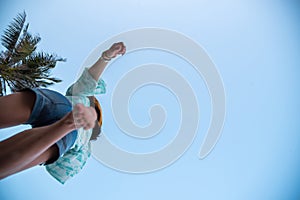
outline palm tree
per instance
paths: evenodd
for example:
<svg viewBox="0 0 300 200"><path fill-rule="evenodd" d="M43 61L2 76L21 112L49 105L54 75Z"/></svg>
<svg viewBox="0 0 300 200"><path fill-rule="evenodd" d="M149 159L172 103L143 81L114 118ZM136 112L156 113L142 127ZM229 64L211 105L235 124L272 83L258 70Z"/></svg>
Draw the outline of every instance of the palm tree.
<svg viewBox="0 0 300 200"><path fill-rule="evenodd" d="M0 53L0 96L6 95L9 87L12 92L21 90L25 88L43 87L47 87L62 80L52 77L49 70L53 69L58 61L64 61L66 60L55 55L54 55L43 52L36 52L37 44L41 41L41 37L33 35L28 32L29 23L25 24L26 18L25 10L23 13L19 13L9 25L2 36L1 39L2 44L6 49Z"/></svg>

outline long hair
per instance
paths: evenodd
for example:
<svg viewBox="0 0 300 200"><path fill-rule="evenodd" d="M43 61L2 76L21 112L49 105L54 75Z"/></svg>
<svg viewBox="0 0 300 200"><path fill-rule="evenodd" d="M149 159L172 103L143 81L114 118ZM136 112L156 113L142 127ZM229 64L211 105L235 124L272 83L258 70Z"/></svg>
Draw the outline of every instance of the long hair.
<svg viewBox="0 0 300 200"><path fill-rule="evenodd" d="M101 132L102 122L102 110L99 102L96 97L92 96L89 96L90 104L91 107L94 107L97 114L97 121L95 122L95 126L94 126L90 140L97 140L97 139L99 136Z"/></svg>

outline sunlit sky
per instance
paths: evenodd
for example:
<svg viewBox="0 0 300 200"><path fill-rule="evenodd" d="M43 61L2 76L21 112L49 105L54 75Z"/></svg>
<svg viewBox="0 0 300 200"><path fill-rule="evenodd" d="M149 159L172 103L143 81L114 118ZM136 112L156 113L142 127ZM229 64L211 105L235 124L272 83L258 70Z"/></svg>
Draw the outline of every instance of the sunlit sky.
<svg viewBox="0 0 300 200"><path fill-rule="evenodd" d="M226 118L221 138L211 153L203 161L198 158L199 150L209 125L211 112L210 97L202 77L198 75L190 65L174 55L155 50L141 50L126 55L112 63L102 75L107 84L107 94L100 96L106 118L103 127L105 134L114 144L132 152L145 153L161 148L175 137L179 124L180 111L177 100L169 90L151 84L136 92L129 103L130 114L134 122L142 126L149 124L148 110L154 103L163 105L167 114L166 124L161 133L147 140L139 140L125 135L117 126L111 112L111 98L116 83L124 73L141 64L154 62L161 63L173 68L185 77L193 88L200 108L200 116L198 132L192 144L182 157L168 167L151 173L139 174L124 173L110 168L90 157L81 173L63 185L49 176L43 167L38 166L0 181L0 200L47 199L166 199L255 200L299 199L300 140L299 131L299 84L299 54L300 50L299 3L295 1L246 0L242 1L226 0L221 1L195 0L176 1L140 0L122 0L98 1L94 0L76 1L37 1L31 0L25 1L7 0L0 3L0 20L1 34L9 23L19 12L26 11L30 32L39 34L42 39L39 49L67 58L67 63L58 63L52 74L64 81L49 88L63 93L70 84L76 80L86 58L101 43L119 33L143 27L157 27L177 31L191 38L204 48L215 64L222 78L226 93ZM0 130L0 138L2 139L29 127L21 126Z"/></svg>

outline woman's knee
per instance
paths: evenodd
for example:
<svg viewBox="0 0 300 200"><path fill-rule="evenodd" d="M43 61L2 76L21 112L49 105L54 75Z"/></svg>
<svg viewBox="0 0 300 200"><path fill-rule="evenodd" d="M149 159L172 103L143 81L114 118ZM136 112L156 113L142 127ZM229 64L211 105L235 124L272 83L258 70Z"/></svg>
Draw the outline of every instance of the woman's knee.
<svg viewBox="0 0 300 200"><path fill-rule="evenodd" d="M21 124L27 121L29 118L31 114L35 101L36 96L35 96L34 92L27 90L29 91L24 91L11 94L6 96L0 97L0 128L4 128L7 127Z"/></svg>

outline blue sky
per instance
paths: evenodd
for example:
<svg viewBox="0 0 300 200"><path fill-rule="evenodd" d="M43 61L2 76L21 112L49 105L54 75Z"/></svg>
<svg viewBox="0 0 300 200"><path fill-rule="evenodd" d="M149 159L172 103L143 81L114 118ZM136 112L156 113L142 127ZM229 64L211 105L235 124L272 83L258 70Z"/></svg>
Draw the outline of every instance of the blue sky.
<svg viewBox="0 0 300 200"><path fill-rule="evenodd" d="M222 78L226 93L226 117L222 135L214 149L205 159L199 160L198 154L210 121L211 112L210 97L203 80L190 65L174 55L155 50L144 50L133 52L111 64L102 75L107 84L107 94L100 97L107 118L103 128L108 138L115 144L129 151L143 153L161 148L175 137L178 127L180 110L175 96L167 89L154 85L149 85L136 92L129 103L130 114L134 122L142 126L149 123L147 111L151 105L159 103L164 106L167 114L166 124L159 135L147 140L139 140L127 136L116 126L110 108L113 90L120 77L135 66L151 62L157 62L170 66L187 79L194 91L200 108L200 117L197 135L189 149L173 164L161 170L143 174L133 174L116 171L91 158L82 172L63 186L50 177L43 167L36 167L0 181L0 199L4 200L33 199L130 199L163 199L256 200L299 199L299 153L300 148L299 123L299 64L300 40L299 13L299 4L294 1L259 1L209 0L164 1L152 0L98 1L94 0L78 1L1 1L0 26L2 31L17 13L26 10L31 33L39 33L42 39L39 48L49 52L54 52L68 60L64 63L58 63L52 74L64 81L50 88L64 93L66 88L75 80L86 58L102 42L122 32L145 27L157 27L177 31L191 38L204 48L215 64ZM1 139L29 127L22 126L0 130Z"/></svg>

